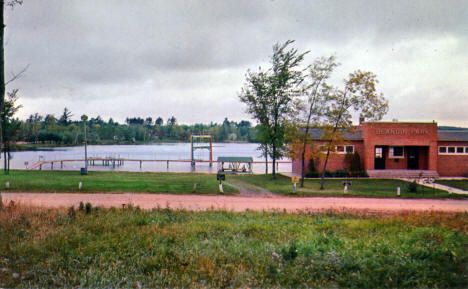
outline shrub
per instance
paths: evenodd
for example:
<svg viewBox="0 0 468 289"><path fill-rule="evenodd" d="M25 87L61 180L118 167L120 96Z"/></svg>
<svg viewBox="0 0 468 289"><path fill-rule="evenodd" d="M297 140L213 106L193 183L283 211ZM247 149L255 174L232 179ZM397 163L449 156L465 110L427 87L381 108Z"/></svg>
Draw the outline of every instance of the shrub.
<svg viewBox="0 0 468 289"><path fill-rule="evenodd" d="M334 175L334 172L327 170L326 170L324 175L326 176L324 177L334 177L335 173Z"/></svg>
<svg viewBox="0 0 468 289"><path fill-rule="evenodd" d="M68 212L68 216L73 219L74 219L76 214L74 206L70 206L72 207L69 207Z"/></svg>
<svg viewBox="0 0 468 289"><path fill-rule="evenodd" d="M320 177L320 175L318 171L310 171L304 175L306 176L304 177L312 178L316 178Z"/></svg>
<svg viewBox="0 0 468 289"><path fill-rule="evenodd" d="M91 203L87 202L85 206L85 210L86 214L90 214L91 213L92 207Z"/></svg>
<svg viewBox="0 0 468 289"><path fill-rule="evenodd" d="M292 242L289 246L283 247L281 251L281 254L284 260L287 261L291 261L295 259L298 255L298 253L297 246L295 242Z"/></svg>
<svg viewBox="0 0 468 289"><path fill-rule="evenodd" d="M346 154L345 159L345 166L346 170L350 171L352 176L355 177L367 177L367 175L363 169L361 165L360 155L356 152L351 154ZM363 170L364 171L364 175L363 172Z"/></svg>
<svg viewBox="0 0 468 289"><path fill-rule="evenodd" d="M348 176L348 172L345 170L337 170L333 173L333 177L341 178L346 177Z"/></svg>
<svg viewBox="0 0 468 289"><path fill-rule="evenodd" d="M83 211L84 209L84 203L81 201L79 204L79 211Z"/></svg>
<svg viewBox="0 0 468 289"><path fill-rule="evenodd" d="M369 177L366 171L364 170L360 170L358 171L352 171L351 173L351 177Z"/></svg>
<svg viewBox="0 0 468 289"><path fill-rule="evenodd" d="M413 193L417 192L417 184L415 180L413 182L409 183L407 187L407 191Z"/></svg>
<svg viewBox="0 0 468 289"><path fill-rule="evenodd" d="M306 177L315 178L320 176L319 172L316 170L315 163L314 159L310 159L308 165L308 171L305 175Z"/></svg>

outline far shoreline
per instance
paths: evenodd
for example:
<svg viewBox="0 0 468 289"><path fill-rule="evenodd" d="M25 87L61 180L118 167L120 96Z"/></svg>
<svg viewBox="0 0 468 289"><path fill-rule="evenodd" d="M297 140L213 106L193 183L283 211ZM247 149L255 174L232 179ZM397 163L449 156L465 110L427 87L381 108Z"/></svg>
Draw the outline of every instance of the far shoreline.
<svg viewBox="0 0 468 289"><path fill-rule="evenodd" d="M85 144L62 144L42 143L38 144L26 143L22 143L20 144L15 144L10 146L10 152L33 151L50 151L55 149L53 148L58 148L81 147ZM123 142L111 143L107 142L99 143L88 143L88 146L110 146L115 145L119 146L128 145L134 145L138 146L147 145L170 144L189 144L189 141L181 141L161 140L163 141L151 142ZM217 142L213 141L213 145L218 144L260 144L256 142L240 141L229 141Z"/></svg>

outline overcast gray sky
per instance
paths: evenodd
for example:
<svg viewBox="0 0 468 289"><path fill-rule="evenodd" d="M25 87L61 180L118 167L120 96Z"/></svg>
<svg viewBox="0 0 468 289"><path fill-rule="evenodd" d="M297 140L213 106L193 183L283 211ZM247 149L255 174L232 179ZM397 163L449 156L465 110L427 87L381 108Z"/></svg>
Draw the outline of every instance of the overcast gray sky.
<svg viewBox="0 0 468 289"><path fill-rule="evenodd" d="M6 71L7 77L30 64L24 76L9 85L7 89L19 88L22 107L18 116L23 119L33 113L61 115L64 107L70 108L76 120L83 112L92 117L99 115L107 120L110 116L121 123L128 116L155 117L162 116L165 120L173 114L181 123L220 122L226 117L233 120L250 119L238 97L247 70L267 65L274 43L293 39L298 50L311 50L306 59L309 64L317 57L335 54L341 64L333 76L337 83L350 72L357 69L374 71L380 81L379 88L389 100L390 109L384 120L417 121L437 121L441 125L468 126L468 1L395 1L303 1L299 0L283 1L225 1L75 0L24 0L24 5L6 9Z"/></svg>

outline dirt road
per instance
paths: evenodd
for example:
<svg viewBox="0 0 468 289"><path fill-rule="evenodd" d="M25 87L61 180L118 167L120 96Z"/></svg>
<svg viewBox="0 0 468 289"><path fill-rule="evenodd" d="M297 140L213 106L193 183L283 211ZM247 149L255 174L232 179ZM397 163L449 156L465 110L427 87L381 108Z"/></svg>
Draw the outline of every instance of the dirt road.
<svg viewBox="0 0 468 289"><path fill-rule="evenodd" d="M228 196L186 195L154 194L90 194L42 193L2 193L4 204L11 201L28 205L51 207L62 207L77 206L80 201L91 203L95 206L116 207L131 203L144 209L150 209L158 206L163 208L168 207L175 209L201 210L212 209L223 209L237 211L243 211L247 209L256 210L283 210L292 211L303 210L318 211L330 209L341 209L362 210L374 212L425 211L468 212L468 200L445 200L423 199L396 199L362 198L316 197L303 198L295 197L262 197Z"/></svg>

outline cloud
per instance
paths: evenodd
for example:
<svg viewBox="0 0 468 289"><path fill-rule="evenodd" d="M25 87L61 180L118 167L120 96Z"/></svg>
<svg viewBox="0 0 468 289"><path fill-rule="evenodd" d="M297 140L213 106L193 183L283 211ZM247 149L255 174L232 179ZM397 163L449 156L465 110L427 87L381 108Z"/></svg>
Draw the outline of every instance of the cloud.
<svg viewBox="0 0 468 289"><path fill-rule="evenodd" d="M381 89L390 100L390 118L411 119L416 115L421 120L434 119L453 121L468 125L463 115L467 105L466 88L468 52L464 49L468 43L468 5L463 1L303 1L181 1L61 0L26 0L22 6L6 10L7 21L6 73L15 72L30 64L28 72L10 87L19 87L24 107L20 113L24 117L34 112L59 114L65 105L76 111L85 107L90 115L112 116L121 120L130 115L173 115L187 122L222 120L226 116L234 119L249 118L237 97L247 69L267 65L273 43L293 39L300 50L312 50L306 61L311 61L316 57L335 53L342 64L335 77L337 82L354 69L372 70L379 76ZM418 106L420 113L411 113L407 106ZM442 101L448 98L459 103L456 107Z"/></svg>

